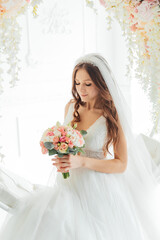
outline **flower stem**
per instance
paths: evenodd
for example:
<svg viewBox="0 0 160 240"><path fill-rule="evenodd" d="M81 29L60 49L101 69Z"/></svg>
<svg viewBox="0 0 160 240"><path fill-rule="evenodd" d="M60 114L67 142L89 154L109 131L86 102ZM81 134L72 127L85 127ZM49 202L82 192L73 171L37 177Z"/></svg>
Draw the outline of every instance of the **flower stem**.
<svg viewBox="0 0 160 240"><path fill-rule="evenodd" d="M64 179L69 178L67 177L71 177L70 176L69 172L65 173L62 173Z"/></svg>

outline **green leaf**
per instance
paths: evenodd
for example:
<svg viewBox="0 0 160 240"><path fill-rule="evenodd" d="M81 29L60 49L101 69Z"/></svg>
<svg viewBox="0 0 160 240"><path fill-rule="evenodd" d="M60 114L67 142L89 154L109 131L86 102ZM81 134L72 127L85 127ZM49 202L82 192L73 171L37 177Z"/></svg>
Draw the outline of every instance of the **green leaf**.
<svg viewBox="0 0 160 240"><path fill-rule="evenodd" d="M83 151L80 147L78 150L79 152L83 152Z"/></svg>
<svg viewBox="0 0 160 240"><path fill-rule="evenodd" d="M77 123L75 123L73 127L74 130L77 126Z"/></svg>
<svg viewBox="0 0 160 240"><path fill-rule="evenodd" d="M67 155L69 152L69 147L66 151Z"/></svg>
<svg viewBox="0 0 160 240"><path fill-rule="evenodd" d="M57 154L57 151L54 149L50 150L48 150L50 156L51 155Z"/></svg>
<svg viewBox="0 0 160 240"><path fill-rule="evenodd" d="M53 149L54 147L53 143L49 142L44 142L44 146L49 150Z"/></svg>
<svg viewBox="0 0 160 240"><path fill-rule="evenodd" d="M65 172L67 173L62 173L64 179L69 178L67 177L71 177L70 176L69 172Z"/></svg>
<svg viewBox="0 0 160 240"><path fill-rule="evenodd" d="M58 120L56 123L57 128L58 127L62 126L61 125L61 124Z"/></svg>
<svg viewBox="0 0 160 240"><path fill-rule="evenodd" d="M71 120L67 125L67 126L71 126Z"/></svg>
<svg viewBox="0 0 160 240"><path fill-rule="evenodd" d="M75 151L74 149L70 148L69 151L71 153Z"/></svg>
<svg viewBox="0 0 160 240"><path fill-rule="evenodd" d="M63 153L59 153L58 151L58 157L60 157L60 158L64 156L64 154Z"/></svg>
<svg viewBox="0 0 160 240"><path fill-rule="evenodd" d="M80 130L81 135L83 135L83 136L87 134L87 131L83 130Z"/></svg>
<svg viewBox="0 0 160 240"><path fill-rule="evenodd" d="M81 148L80 152L85 153Z"/></svg>

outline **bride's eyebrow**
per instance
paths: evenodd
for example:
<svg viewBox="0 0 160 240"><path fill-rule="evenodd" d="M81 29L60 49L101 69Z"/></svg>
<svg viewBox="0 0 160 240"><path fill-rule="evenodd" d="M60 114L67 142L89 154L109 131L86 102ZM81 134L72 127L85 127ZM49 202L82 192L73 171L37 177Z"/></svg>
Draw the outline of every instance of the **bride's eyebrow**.
<svg viewBox="0 0 160 240"><path fill-rule="evenodd" d="M92 81L89 79L85 79L87 80L83 80L86 81ZM80 80L76 79L74 80L78 81Z"/></svg>

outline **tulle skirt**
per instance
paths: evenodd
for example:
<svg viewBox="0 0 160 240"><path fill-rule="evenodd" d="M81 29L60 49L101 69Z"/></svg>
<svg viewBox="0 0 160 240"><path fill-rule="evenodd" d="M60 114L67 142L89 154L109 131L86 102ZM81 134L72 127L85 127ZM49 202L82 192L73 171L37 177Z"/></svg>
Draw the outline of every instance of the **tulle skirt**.
<svg viewBox="0 0 160 240"><path fill-rule="evenodd" d="M53 186L44 186L36 192L29 193L28 196L21 198L20 204L13 215L8 214L1 230L0 239L5 240L91 240L158 240L158 236L155 235L154 229L152 226L152 219L149 218L151 222L147 222L147 226L150 228L149 233L143 224L146 218L145 212L139 212L138 207L133 200L132 191L127 183L126 184L125 172L112 174L103 173L84 168L70 169L70 177L64 180L61 173L57 173L56 180ZM146 208L147 203L146 199L142 199Z"/></svg>

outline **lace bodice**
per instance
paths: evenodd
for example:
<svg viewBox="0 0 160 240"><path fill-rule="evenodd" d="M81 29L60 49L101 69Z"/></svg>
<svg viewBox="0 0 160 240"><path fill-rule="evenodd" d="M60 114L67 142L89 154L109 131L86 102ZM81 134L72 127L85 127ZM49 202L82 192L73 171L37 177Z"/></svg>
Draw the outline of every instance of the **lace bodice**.
<svg viewBox="0 0 160 240"><path fill-rule="evenodd" d="M98 158L105 158L103 154L103 145L106 139L107 129L106 124L106 120L104 116L100 116L87 130L87 134L84 136L85 144L85 148L83 149L85 153L86 156ZM74 107L74 103L70 103L70 105L68 111L68 112L64 121L64 124L68 124L73 118ZM109 150L112 152L112 149ZM83 153L82 155L84 155Z"/></svg>

